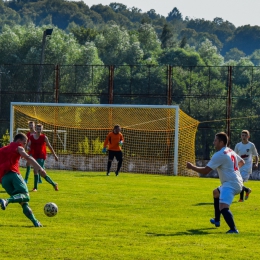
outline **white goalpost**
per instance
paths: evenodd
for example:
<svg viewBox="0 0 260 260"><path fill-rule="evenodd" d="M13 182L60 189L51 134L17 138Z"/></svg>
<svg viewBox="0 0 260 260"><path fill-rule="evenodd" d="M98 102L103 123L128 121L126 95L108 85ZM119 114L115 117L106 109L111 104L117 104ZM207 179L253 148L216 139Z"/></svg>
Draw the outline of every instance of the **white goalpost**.
<svg viewBox="0 0 260 260"><path fill-rule="evenodd" d="M31 103L11 102L10 118L10 138L11 142L15 133L27 130L28 121L35 121L43 124L46 135L51 134L57 135L57 138L53 137L55 150L61 159L55 166L51 165L49 166L60 169L73 169L99 171L105 171L106 167L107 156L102 155L101 151L105 137L112 129L115 124L120 124L125 140L123 147L124 160L122 170L126 172L177 175L183 170L187 176L187 172L182 165L188 147L190 151L190 144L184 145L180 142L180 128L184 134L191 133L182 140L192 137L196 131L195 121L180 110L178 105L122 105L100 104L78 104L56 103Z"/></svg>

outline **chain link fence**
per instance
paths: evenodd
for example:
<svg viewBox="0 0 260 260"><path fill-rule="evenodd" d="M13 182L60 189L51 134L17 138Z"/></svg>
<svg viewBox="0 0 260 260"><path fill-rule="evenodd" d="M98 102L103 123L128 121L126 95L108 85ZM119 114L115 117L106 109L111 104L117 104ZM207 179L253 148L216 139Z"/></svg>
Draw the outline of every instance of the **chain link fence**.
<svg viewBox="0 0 260 260"><path fill-rule="evenodd" d="M232 67L228 66L216 67L193 67L145 65L62 65L46 64L42 65L36 64L2 64L0 68L0 134L4 134L10 123L10 102L72 103L95 104L118 104L163 105L178 104L184 112L201 122L198 129L196 139L196 158L206 160L214 153L213 141L215 133L221 131L227 132L230 137L230 145L233 149L235 144L240 141L240 133L242 129L248 129L251 133L251 141L255 143L260 151L260 141L257 137L260 133L260 125L258 116L260 112L260 67Z"/></svg>

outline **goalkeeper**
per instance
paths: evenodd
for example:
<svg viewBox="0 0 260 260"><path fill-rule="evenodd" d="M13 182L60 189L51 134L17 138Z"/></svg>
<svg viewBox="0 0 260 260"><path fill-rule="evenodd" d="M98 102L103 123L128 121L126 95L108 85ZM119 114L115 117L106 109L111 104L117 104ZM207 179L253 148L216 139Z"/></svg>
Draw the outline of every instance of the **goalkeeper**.
<svg viewBox="0 0 260 260"><path fill-rule="evenodd" d="M108 134L104 142L104 148L102 149L102 153L106 153L107 149L107 145L108 147L108 156L107 171L106 175L109 176L110 174L110 170L114 157L116 157L117 162L118 160L117 169L115 173L118 177L121 166L122 166L123 156L121 149L122 145L123 145L124 139L122 134L120 125L115 125L113 131Z"/></svg>

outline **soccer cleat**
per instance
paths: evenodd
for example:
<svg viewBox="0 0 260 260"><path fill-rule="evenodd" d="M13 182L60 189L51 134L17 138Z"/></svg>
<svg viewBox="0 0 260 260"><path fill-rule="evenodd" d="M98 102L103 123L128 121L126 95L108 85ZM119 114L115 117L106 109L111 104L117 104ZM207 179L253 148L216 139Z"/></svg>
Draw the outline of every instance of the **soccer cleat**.
<svg viewBox="0 0 260 260"><path fill-rule="evenodd" d="M110 172L107 172L106 175L109 176L110 176Z"/></svg>
<svg viewBox="0 0 260 260"><path fill-rule="evenodd" d="M230 234L235 233L233 234L238 234L240 232L237 230L230 230L226 232L226 234Z"/></svg>
<svg viewBox="0 0 260 260"><path fill-rule="evenodd" d="M244 200L243 199L239 199L238 203L239 202L244 202Z"/></svg>
<svg viewBox="0 0 260 260"><path fill-rule="evenodd" d="M217 227L220 227L220 221L215 221L215 219L213 218L210 219L211 224L213 224Z"/></svg>
<svg viewBox="0 0 260 260"><path fill-rule="evenodd" d="M37 192L37 189L35 188L31 191L33 192Z"/></svg>
<svg viewBox="0 0 260 260"><path fill-rule="evenodd" d="M248 191L245 196L245 200L247 200L248 199L250 194L252 191L249 187L248 190Z"/></svg>
<svg viewBox="0 0 260 260"><path fill-rule="evenodd" d="M119 174L118 170L117 172L116 170L115 175L118 176Z"/></svg>
<svg viewBox="0 0 260 260"><path fill-rule="evenodd" d="M54 186L55 191L59 191L57 182Z"/></svg>
<svg viewBox="0 0 260 260"><path fill-rule="evenodd" d="M7 206L7 204L8 204L6 200L2 199L0 199L1 207L2 210L5 210Z"/></svg>
<svg viewBox="0 0 260 260"><path fill-rule="evenodd" d="M43 227L41 223L37 220L34 224L35 227Z"/></svg>

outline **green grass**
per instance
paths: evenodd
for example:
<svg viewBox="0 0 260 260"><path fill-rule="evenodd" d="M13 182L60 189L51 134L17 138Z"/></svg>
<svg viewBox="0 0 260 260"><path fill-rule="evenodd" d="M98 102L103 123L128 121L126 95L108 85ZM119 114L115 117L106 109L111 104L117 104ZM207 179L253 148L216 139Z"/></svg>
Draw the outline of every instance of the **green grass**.
<svg viewBox="0 0 260 260"><path fill-rule="evenodd" d="M195 178L151 175L127 174L106 176L102 173L58 171L49 171L50 176L59 183L60 191L55 192L49 184L45 182L39 185L38 193L31 193L30 205L36 216L44 226L43 228L34 228L31 223L22 213L21 207L16 204L10 204L5 211L0 211L0 259L62 259L66 260L91 259L182 259L258 259L260 251L259 243L260 211L259 205L260 197L258 190L259 182L250 180L247 184L253 191L248 201L241 203L237 203L238 195L235 199L231 207L240 234L224 234L229 229L222 217L221 228L216 228L208 221L213 215L212 190L220 184L218 179ZM48 202L55 202L60 209L56 217L49 218L43 214L43 206ZM31 175L28 186L32 188L33 177ZM1 197L6 198L7 194L1 189Z"/></svg>

